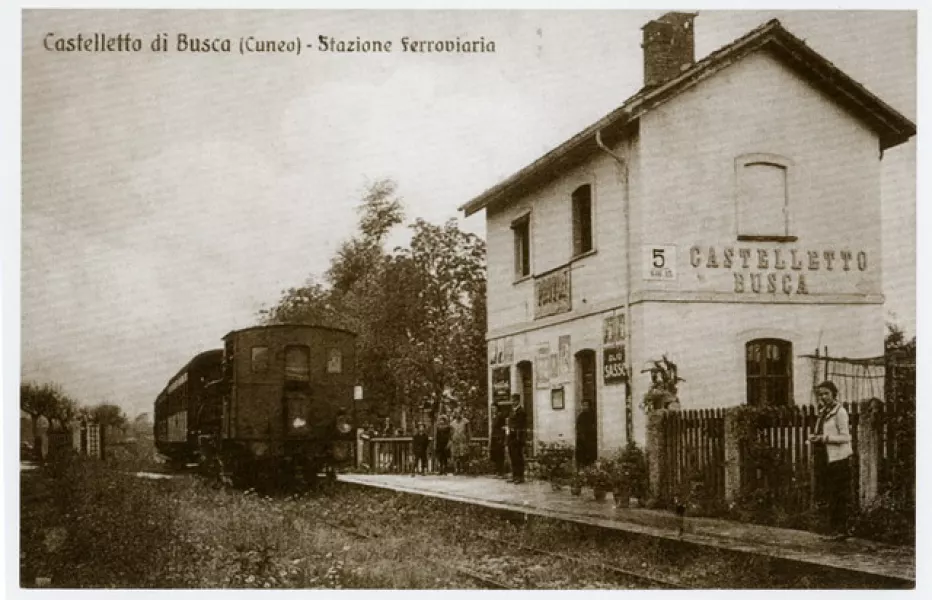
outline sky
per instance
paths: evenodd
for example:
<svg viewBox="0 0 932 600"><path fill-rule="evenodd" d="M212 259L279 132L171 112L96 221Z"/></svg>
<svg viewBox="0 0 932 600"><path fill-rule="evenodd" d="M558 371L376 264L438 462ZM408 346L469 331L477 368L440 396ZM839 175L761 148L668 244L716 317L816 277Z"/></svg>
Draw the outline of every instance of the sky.
<svg viewBox="0 0 932 600"><path fill-rule="evenodd" d="M663 11L422 11L418 12L230 11L26 11L22 23L21 375L24 380L56 382L81 403L117 402L131 417L148 410L167 380L196 353L219 346L227 331L255 324L258 309L274 304L283 290L324 272L339 244L355 232L357 203L367 182L388 176L397 182L411 222L418 217L437 223L459 216L463 229L485 235L482 214L463 220L457 208L620 105L642 85L641 26ZM912 12L855 12L701 11L695 22L697 60L775 16L799 37L908 118L916 121L916 19ZM885 152L882 183L885 311L912 334L916 326L916 140ZM178 32L201 38L255 36L315 43L318 35L379 40L479 38L495 42L495 53L461 54L269 54L249 56L176 52ZM129 33L143 41L143 52L101 54L48 52L42 42L51 31L56 36ZM169 33L172 49L161 54L148 51L148 43L160 32ZM405 243L403 230L390 243Z"/></svg>

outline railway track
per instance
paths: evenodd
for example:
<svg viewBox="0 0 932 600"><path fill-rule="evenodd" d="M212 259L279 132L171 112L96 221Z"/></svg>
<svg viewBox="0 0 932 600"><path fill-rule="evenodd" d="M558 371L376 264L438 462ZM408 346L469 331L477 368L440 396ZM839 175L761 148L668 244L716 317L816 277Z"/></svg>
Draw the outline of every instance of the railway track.
<svg viewBox="0 0 932 600"><path fill-rule="evenodd" d="M618 566L542 549L480 533L473 532L472 537L526 553L549 558L581 566L591 571L605 573L623 581L637 582L651 588L670 589L692 589L683 584L637 572ZM427 561L437 566L457 573L492 589L523 589L516 586L469 568L435 560L427 557ZM375 534L371 534L318 517L314 517L316 521L360 539L376 540L382 536Z"/></svg>
<svg viewBox="0 0 932 600"><path fill-rule="evenodd" d="M512 590L517 588L508 584L482 574L470 569L435 560L426 556L426 560L432 564L448 570L452 570L461 575L487 586L492 589ZM374 540L379 538L380 536L370 534L348 527L333 522L319 517L313 517L316 521L360 539Z"/></svg>
<svg viewBox="0 0 932 600"><path fill-rule="evenodd" d="M684 584L651 576L618 566L598 561L593 561L563 553L555 552L484 534L473 532L473 536L493 543L507 546L522 551L549 557L580 565L586 568L613 574L622 578L636 581L664 589L694 589Z"/></svg>

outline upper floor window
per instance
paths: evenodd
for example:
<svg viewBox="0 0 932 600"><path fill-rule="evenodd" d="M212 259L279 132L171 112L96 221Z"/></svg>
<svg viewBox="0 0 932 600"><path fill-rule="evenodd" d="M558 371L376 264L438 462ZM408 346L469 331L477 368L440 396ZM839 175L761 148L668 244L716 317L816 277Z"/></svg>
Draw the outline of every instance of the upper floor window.
<svg viewBox="0 0 932 600"><path fill-rule="evenodd" d="M753 406L786 406L792 404L792 342L779 339L757 339L746 343L747 404Z"/></svg>
<svg viewBox="0 0 932 600"><path fill-rule="evenodd" d="M790 238L789 185L791 161L775 155L751 154L737 158L736 166L738 240L786 241Z"/></svg>
<svg viewBox="0 0 932 600"><path fill-rule="evenodd" d="M514 253L515 275L519 278L529 276L531 272L530 265L530 215L528 214L514 221L511 226L514 238Z"/></svg>
<svg viewBox="0 0 932 600"><path fill-rule="evenodd" d="M252 347L251 361L252 371L254 373L266 372L269 367L269 360L268 347L264 346Z"/></svg>
<svg viewBox="0 0 932 600"><path fill-rule="evenodd" d="M285 377L287 380L310 381L310 355L308 346L296 346L287 346L285 350Z"/></svg>
<svg viewBox="0 0 932 600"><path fill-rule="evenodd" d="M590 185L583 185L576 189L572 194L573 244L573 255L577 256L593 249L592 228L592 198Z"/></svg>

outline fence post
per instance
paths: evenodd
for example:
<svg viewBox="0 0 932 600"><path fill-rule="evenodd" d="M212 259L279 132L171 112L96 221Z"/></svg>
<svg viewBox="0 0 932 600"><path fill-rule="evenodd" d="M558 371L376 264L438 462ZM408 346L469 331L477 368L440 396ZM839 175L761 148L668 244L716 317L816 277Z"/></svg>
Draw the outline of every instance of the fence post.
<svg viewBox="0 0 932 600"><path fill-rule="evenodd" d="M878 421L880 413L880 400L873 398L860 405L859 420L857 431L858 444L859 486L858 501L861 508L865 507L877 497L878 491L878 469L880 457L880 430Z"/></svg>
<svg viewBox="0 0 932 600"><path fill-rule="evenodd" d="M646 437L646 452L648 463L650 504L666 501L662 484L664 480L663 468L665 463L662 453L665 447L663 429L665 410L656 410L649 413L648 418Z"/></svg>
<svg viewBox="0 0 932 600"><path fill-rule="evenodd" d="M727 408L724 412L724 492L726 505L731 506L734 502L741 489L740 441L736 421L738 414L738 408Z"/></svg>

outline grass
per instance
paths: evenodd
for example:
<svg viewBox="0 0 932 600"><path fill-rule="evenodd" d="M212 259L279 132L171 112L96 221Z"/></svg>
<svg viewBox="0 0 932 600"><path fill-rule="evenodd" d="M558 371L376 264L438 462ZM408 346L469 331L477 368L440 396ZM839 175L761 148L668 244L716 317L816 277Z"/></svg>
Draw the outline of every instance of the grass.
<svg viewBox="0 0 932 600"><path fill-rule="evenodd" d="M313 514L354 527L373 514L363 495L271 498L248 492L216 489L198 476L155 481L131 476L134 470L147 463L138 456L110 461L62 460L38 472L26 472L22 478L20 579L22 587L35 587L37 578L49 578L53 588L111 587L116 588L392 588L429 589L466 586L467 582L426 567L425 557L434 552L434 540L422 533L363 541L320 522Z"/></svg>
<svg viewBox="0 0 932 600"><path fill-rule="evenodd" d="M652 574L698 587L798 587L822 583L812 574L780 572L764 559L741 557L708 549L689 548L652 538L623 538L580 525L540 519L526 519L480 507L457 505L456 510L440 499L344 485L318 495L269 498L249 492L216 489L200 476L158 480L135 478L132 471L150 464L144 451L104 462L68 460L22 475L20 580L23 587L34 587L38 578L48 578L54 588L91 588L460 589L479 586L450 567L458 564L521 587L572 589L606 587L604 572L505 550L500 544L478 541L471 533L480 533ZM378 537L363 540L322 523L322 518ZM847 581L829 581L835 587L846 587Z"/></svg>

